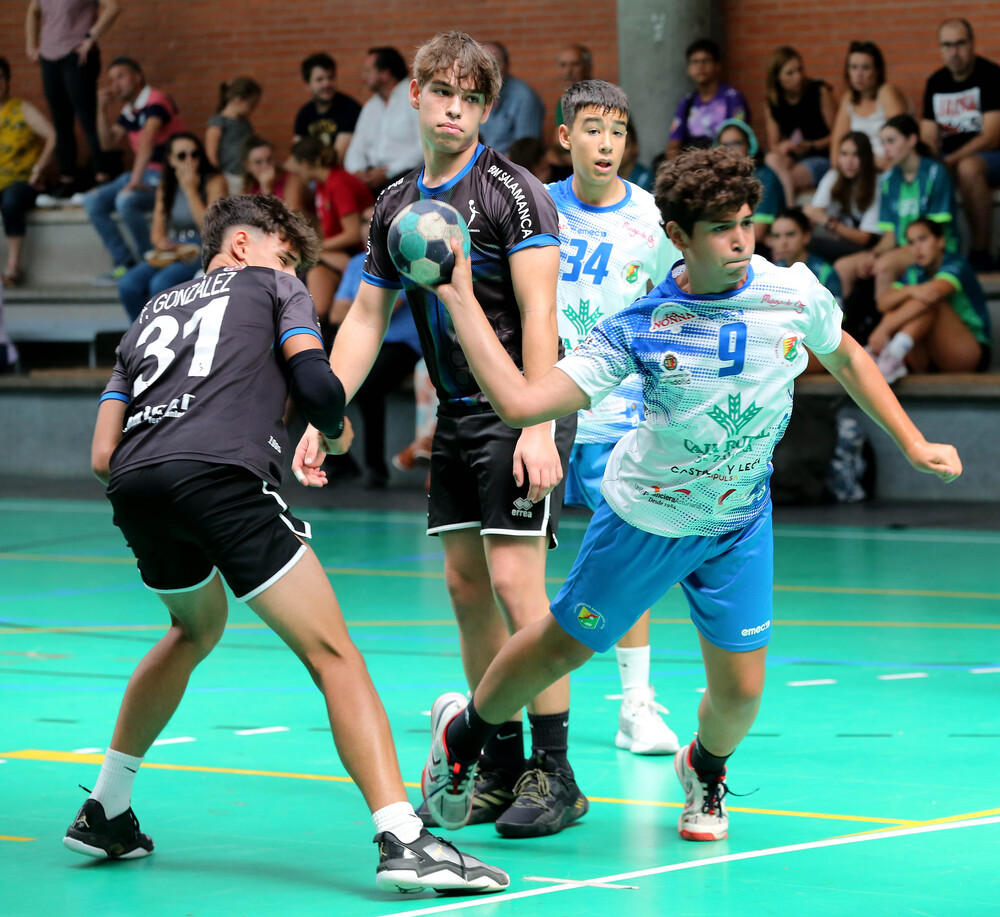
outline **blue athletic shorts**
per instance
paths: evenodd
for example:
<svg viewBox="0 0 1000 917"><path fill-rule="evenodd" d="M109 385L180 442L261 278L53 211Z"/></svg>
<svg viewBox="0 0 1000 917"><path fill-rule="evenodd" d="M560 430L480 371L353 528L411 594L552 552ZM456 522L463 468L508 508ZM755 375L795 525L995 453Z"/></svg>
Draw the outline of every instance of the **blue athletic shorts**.
<svg viewBox="0 0 1000 917"><path fill-rule="evenodd" d="M568 471L565 480L564 504L585 507L594 512L602 501L601 486L606 467L615 443L575 443L570 454Z"/></svg>
<svg viewBox="0 0 1000 917"><path fill-rule="evenodd" d="M608 651L632 626L640 616L678 582L687 597L694 625L711 645L740 653L767 645L772 622L773 542L770 501L748 526L719 536L662 537L637 529L622 519L603 501L593 516L572 571L549 608L562 628L596 652Z"/></svg>

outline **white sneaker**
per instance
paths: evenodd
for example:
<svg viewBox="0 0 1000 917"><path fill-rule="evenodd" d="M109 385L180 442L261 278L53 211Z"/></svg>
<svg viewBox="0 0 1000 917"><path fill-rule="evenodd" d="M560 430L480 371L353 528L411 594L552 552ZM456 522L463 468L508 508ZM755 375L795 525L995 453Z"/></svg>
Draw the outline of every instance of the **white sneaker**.
<svg viewBox="0 0 1000 917"><path fill-rule="evenodd" d="M728 837L728 815L723 800L728 790L725 781L725 770L721 778L711 781L702 781L691 765L690 757L694 742L674 756L674 767L685 793L685 808L678 821L678 830L681 837L693 841L713 841Z"/></svg>
<svg viewBox="0 0 1000 917"><path fill-rule="evenodd" d="M615 740L616 747L641 755L664 755L677 753L679 746L677 735L667 726L661 715L670 713L668 709L655 701L655 693L651 685L644 689L627 692L619 710L619 728Z"/></svg>
<svg viewBox="0 0 1000 917"><path fill-rule="evenodd" d="M876 364L888 384L892 384L901 379L908 374L908 369L903 358L900 358L887 347L876 358Z"/></svg>
<svg viewBox="0 0 1000 917"><path fill-rule="evenodd" d="M444 829L455 830L467 824L471 816L476 762L464 765L459 762L450 760L445 743L445 734L448 724L467 706L467 698L455 691L439 696L432 707L431 718L432 744L422 775L421 786L427 808L437 824Z"/></svg>

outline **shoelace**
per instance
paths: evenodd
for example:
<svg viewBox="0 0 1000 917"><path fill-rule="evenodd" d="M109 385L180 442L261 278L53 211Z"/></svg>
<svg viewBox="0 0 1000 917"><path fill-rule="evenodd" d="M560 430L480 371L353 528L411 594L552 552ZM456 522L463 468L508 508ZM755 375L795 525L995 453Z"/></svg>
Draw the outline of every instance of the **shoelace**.
<svg viewBox="0 0 1000 917"><path fill-rule="evenodd" d="M536 768L524 772L514 786L513 793L519 804L544 809L548 807L547 799L551 794L550 777L556 779L562 779L558 773L551 774Z"/></svg>
<svg viewBox="0 0 1000 917"><path fill-rule="evenodd" d="M704 800L702 806L702 814L711 815L715 814L717 808L721 809L721 804L723 799L729 792L728 785L721 779L702 782L702 784L706 791Z"/></svg>
<svg viewBox="0 0 1000 917"><path fill-rule="evenodd" d="M670 710L655 700L655 691L647 697L634 698L627 701L630 706L648 708L664 715L668 715ZM606 698L610 700L626 700L626 695L622 694L616 695L607 695Z"/></svg>

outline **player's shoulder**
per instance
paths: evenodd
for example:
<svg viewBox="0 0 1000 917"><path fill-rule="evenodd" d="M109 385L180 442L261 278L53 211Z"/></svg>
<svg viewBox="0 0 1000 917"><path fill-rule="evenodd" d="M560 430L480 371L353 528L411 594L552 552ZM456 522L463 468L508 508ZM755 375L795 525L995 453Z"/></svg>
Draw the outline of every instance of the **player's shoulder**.
<svg viewBox="0 0 1000 917"><path fill-rule="evenodd" d="M653 194L641 187L625 179L621 179L629 192L629 206L633 209L640 212L646 217L658 223L662 222L662 217Z"/></svg>
<svg viewBox="0 0 1000 917"><path fill-rule="evenodd" d="M388 211L392 216L400 209L408 204L420 199L420 191L417 183L423 167L419 167L393 181L381 191L376 200L376 213L385 213L388 207Z"/></svg>
<svg viewBox="0 0 1000 917"><path fill-rule="evenodd" d="M557 181L545 183L543 187L558 205L560 210L564 208L560 205L571 204L576 200L571 188L572 179L572 175L563 179Z"/></svg>

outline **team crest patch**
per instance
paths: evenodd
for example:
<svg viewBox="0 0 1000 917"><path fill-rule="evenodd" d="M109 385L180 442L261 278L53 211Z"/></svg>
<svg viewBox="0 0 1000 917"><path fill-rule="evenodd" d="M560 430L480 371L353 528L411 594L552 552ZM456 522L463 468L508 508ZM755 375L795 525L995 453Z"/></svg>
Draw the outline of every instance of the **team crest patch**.
<svg viewBox="0 0 1000 917"><path fill-rule="evenodd" d="M793 332L789 332L782 337L778 342L776 346L776 356L780 359L790 363L794 362L800 355L799 344L801 339L799 335Z"/></svg>
<svg viewBox="0 0 1000 917"><path fill-rule="evenodd" d="M627 283L632 284L636 283L640 276L640 272L642 268L642 262L634 261L624 266L622 273L622 277Z"/></svg>
<svg viewBox="0 0 1000 917"><path fill-rule="evenodd" d="M691 383L691 375L690 371L683 369L676 354L668 351L663 356L661 360L661 365L663 372L661 379L664 383L674 385L687 385Z"/></svg>
<svg viewBox="0 0 1000 917"><path fill-rule="evenodd" d="M603 626L604 620L602 615L582 603L576 606L575 610L578 621L582 627L588 630L594 630Z"/></svg>

